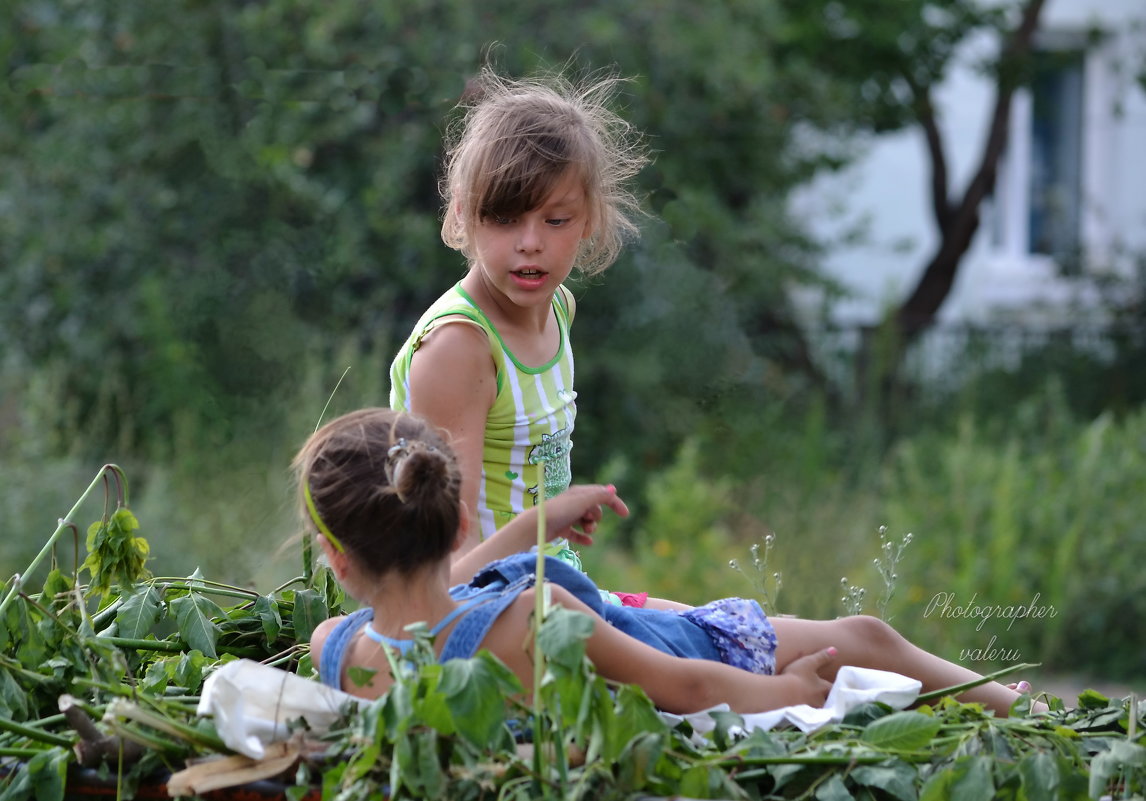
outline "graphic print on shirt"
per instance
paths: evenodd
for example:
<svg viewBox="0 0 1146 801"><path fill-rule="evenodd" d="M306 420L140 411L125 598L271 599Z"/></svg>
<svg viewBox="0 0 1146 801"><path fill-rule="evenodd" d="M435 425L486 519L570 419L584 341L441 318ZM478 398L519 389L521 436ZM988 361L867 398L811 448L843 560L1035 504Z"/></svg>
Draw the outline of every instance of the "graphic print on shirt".
<svg viewBox="0 0 1146 801"><path fill-rule="evenodd" d="M567 489L571 482L571 428L565 427L551 434L543 433L541 441L530 450L527 461L533 465L542 465L541 479L545 487L546 499L554 497ZM527 490L533 501L534 506L538 502L538 486L534 485Z"/></svg>

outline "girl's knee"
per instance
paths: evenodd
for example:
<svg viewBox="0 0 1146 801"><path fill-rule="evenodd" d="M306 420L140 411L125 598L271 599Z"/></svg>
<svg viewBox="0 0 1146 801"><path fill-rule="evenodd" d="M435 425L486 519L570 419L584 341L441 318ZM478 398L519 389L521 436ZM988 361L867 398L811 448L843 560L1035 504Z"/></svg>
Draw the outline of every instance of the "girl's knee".
<svg viewBox="0 0 1146 801"><path fill-rule="evenodd" d="M895 629L881 619L867 615L856 615L838 619L836 622L840 624L840 634L847 639L847 644L861 650L883 651L901 646L907 642Z"/></svg>

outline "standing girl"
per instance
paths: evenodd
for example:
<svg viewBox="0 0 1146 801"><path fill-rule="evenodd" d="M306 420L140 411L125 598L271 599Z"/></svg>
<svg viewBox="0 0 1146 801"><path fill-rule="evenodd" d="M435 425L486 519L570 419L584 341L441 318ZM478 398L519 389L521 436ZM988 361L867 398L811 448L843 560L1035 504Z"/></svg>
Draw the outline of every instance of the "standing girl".
<svg viewBox="0 0 1146 801"><path fill-rule="evenodd" d="M422 419L387 409L367 409L345 415L325 425L308 440L295 460L303 520L314 530L339 581L363 607L349 616L325 620L313 633L310 653L324 683L369 699L381 695L393 684L384 645L403 652L412 645L405 628L418 621L431 623L438 660L472 657L479 649L489 649L530 688L533 675L529 618L534 610L534 556L520 554L487 566L470 584L451 587L451 555L467 539L467 522L459 495L460 467L442 436ZM588 614L594 624L585 649L600 675L615 681L640 685L659 708L676 713L696 712L726 702L734 712L758 712L794 704L822 705L840 664L891 670L920 680L926 692L978 679L975 673L917 648L879 619L859 616L826 621L781 618L769 620L754 601L726 599L682 612L614 607L603 603L590 579L561 562L550 558L545 565L554 603ZM605 505L622 515L628 512L611 487L577 486L546 502L548 536L570 536L579 525L592 529ZM980 702L1005 716L1019 694L993 681L964 692L961 699ZM536 510L529 510L506 524L506 535L536 531ZM373 675L365 685L350 680L351 666Z"/></svg>
<svg viewBox="0 0 1146 801"><path fill-rule="evenodd" d="M469 272L425 312L392 363L390 407L416 413L448 432L461 469L461 499L474 523L458 551L464 554L537 502L540 492L552 498L567 488L571 480L570 455L575 414L574 367L568 331L576 310L572 294L563 285L575 267L587 276L601 272L614 261L626 236L636 233L637 201L626 186L647 161L631 128L607 108L620 80L612 77L578 88L563 80L509 81L486 69L467 93L466 114L453 132L441 188L444 204L442 239L469 259ZM497 556L528 549L532 538L498 537Z"/></svg>

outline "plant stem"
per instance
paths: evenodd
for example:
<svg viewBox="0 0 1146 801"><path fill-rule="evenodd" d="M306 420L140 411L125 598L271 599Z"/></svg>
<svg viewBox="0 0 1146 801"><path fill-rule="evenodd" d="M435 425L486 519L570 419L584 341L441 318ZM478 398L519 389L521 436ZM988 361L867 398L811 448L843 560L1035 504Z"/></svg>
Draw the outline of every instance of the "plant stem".
<svg viewBox="0 0 1146 801"><path fill-rule="evenodd" d="M73 525L70 521L84 502L99 484L108 470L122 474L120 468L113 464L105 464L97 473L95 477L66 515L58 521L58 526L43 547L24 571L14 577L12 584L7 594L0 603L0 619L13 599L21 590L23 582L23 577L33 573L43 560L51 551L57 539ZM123 493L126 499L126 486Z"/></svg>
<svg viewBox="0 0 1146 801"><path fill-rule="evenodd" d="M143 650L167 653L176 653L188 651L188 646L182 642L163 640L134 639L109 636L97 635L98 640L124 649ZM264 651L254 648L238 648L223 646L217 646L217 651L221 654L225 654L257 660L266 655Z"/></svg>
<svg viewBox="0 0 1146 801"><path fill-rule="evenodd" d="M1001 677L1021 670L1039 667L1041 663L1019 663L985 675L975 680L962 684L922 694L916 698L916 703L926 703L944 696L954 696L973 688L996 680Z"/></svg>
<svg viewBox="0 0 1146 801"><path fill-rule="evenodd" d="M18 675L28 682L43 685L47 685L55 679L25 668L17 662L4 656L0 656L0 667L10 671L14 674Z"/></svg>
<svg viewBox="0 0 1146 801"><path fill-rule="evenodd" d="M20 724L6 718L0 718L0 730L16 734L25 738L50 745L64 747L72 747L74 740L65 737Z"/></svg>
<svg viewBox="0 0 1146 801"><path fill-rule="evenodd" d="M103 718L104 723L114 726L123 726L125 720L142 724L195 745L225 752L227 748L221 738L162 714L159 710L147 709L137 704L121 699L117 699L109 703Z"/></svg>
<svg viewBox="0 0 1146 801"><path fill-rule="evenodd" d="M245 589L228 584L201 578L175 577L154 577L148 580L152 585L163 583L169 583L171 587L178 589L195 590L221 596L239 598L251 600L256 600L261 596L257 591Z"/></svg>
<svg viewBox="0 0 1146 801"><path fill-rule="evenodd" d="M272 590L270 594L271 596L275 596L282 592L294 584L301 583L305 586L308 582L308 578L305 576L298 576L287 581L281 584Z"/></svg>
<svg viewBox="0 0 1146 801"><path fill-rule="evenodd" d="M544 586L546 531L545 508L545 485L543 480L539 483L537 511L538 526L537 533L537 548L534 591L535 597L535 607L533 617L533 698L534 746L533 769L538 782L541 776L542 756L545 735L542 714L541 686L544 675L544 656L540 647L539 636L545 613L545 590Z"/></svg>
<svg viewBox="0 0 1146 801"><path fill-rule="evenodd" d="M0 757L9 757L21 760L27 760L39 755L42 751L38 749L4 748L0 748Z"/></svg>

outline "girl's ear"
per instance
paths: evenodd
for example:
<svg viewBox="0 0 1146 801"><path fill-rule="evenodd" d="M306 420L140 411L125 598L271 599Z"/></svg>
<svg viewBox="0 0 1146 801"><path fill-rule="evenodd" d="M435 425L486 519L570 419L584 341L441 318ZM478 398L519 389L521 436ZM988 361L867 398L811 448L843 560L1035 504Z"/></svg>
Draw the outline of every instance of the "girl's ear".
<svg viewBox="0 0 1146 801"><path fill-rule="evenodd" d="M335 574L336 578L341 582L345 579L347 573L348 565L346 554L336 549L326 537L321 535L316 535L328 563Z"/></svg>

